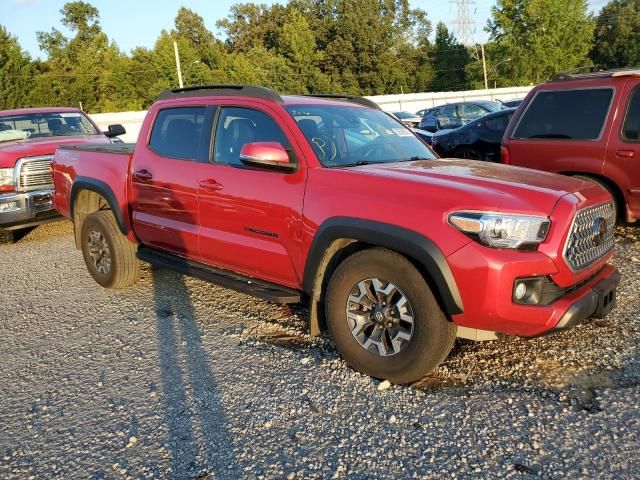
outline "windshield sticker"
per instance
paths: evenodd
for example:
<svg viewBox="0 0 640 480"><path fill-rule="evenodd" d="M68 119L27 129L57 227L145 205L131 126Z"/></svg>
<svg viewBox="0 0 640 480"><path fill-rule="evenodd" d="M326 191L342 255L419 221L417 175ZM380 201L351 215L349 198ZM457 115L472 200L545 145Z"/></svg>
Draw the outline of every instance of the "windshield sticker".
<svg viewBox="0 0 640 480"><path fill-rule="evenodd" d="M407 129L403 128L394 128L393 131L395 134L401 137L409 137L413 136L413 133Z"/></svg>
<svg viewBox="0 0 640 480"><path fill-rule="evenodd" d="M60 117L67 118L76 118L81 117L81 114L77 112L69 112L65 113L59 113Z"/></svg>

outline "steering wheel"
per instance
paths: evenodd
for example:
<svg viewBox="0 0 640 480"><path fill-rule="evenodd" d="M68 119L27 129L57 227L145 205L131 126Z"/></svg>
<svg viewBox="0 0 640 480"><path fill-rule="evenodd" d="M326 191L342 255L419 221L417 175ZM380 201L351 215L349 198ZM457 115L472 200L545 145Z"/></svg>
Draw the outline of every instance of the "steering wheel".
<svg viewBox="0 0 640 480"><path fill-rule="evenodd" d="M321 161L330 162L334 160L337 156L338 152L337 144L334 140L327 136L319 135L311 138L311 145L317 155Z"/></svg>
<svg viewBox="0 0 640 480"><path fill-rule="evenodd" d="M374 159L375 157L384 159L385 154L390 154L390 156L402 157L402 152L396 146L383 140L381 141L377 140L367 145L365 145L356 151L354 155L365 161Z"/></svg>

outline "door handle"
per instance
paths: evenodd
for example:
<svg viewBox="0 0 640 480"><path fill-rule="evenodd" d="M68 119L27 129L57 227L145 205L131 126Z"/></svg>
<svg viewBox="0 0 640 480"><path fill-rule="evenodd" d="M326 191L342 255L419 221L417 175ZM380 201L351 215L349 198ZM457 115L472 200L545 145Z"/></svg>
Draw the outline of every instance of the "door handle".
<svg viewBox="0 0 640 480"><path fill-rule="evenodd" d="M635 151L633 150L619 150L617 151L616 152L616 156L620 158L630 158L634 157L635 153Z"/></svg>
<svg viewBox="0 0 640 480"><path fill-rule="evenodd" d="M204 179L206 180L201 180L199 183L199 187L204 190L207 191L213 192L217 191L222 190L223 186L219 183L213 179Z"/></svg>
<svg viewBox="0 0 640 480"><path fill-rule="evenodd" d="M151 180L153 176L150 172L145 169L140 169L142 170L135 171L133 174L134 178L138 180L143 182Z"/></svg>

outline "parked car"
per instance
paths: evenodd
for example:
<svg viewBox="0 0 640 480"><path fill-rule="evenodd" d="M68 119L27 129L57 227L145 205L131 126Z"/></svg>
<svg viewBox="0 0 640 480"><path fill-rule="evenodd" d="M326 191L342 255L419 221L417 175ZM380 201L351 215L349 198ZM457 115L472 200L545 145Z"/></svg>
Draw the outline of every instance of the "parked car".
<svg viewBox="0 0 640 480"><path fill-rule="evenodd" d="M562 74L550 82L537 86L527 97L524 103L518 110L505 134L502 155L504 163L586 178L600 185L612 194L619 219L634 222L640 218L640 170L636 167L640 154L640 69L623 69L579 74Z"/></svg>
<svg viewBox="0 0 640 480"><path fill-rule="evenodd" d="M50 162L56 148L61 145L87 143L109 142L111 138L125 133L124 128L120 126L110 126L110 130L103 134L99 129L82 111L72 108L37 108L0 111L0 242L12 241L19 230L51 221L59 218L52 205L52 182L50 168Z"/></svg>
<svg viewBox="0 0 640 480"><path fill-rule="evenodd" d="M415 128L414 128L412 129L411 129L414 133L426 143L431 146L432 144L432 139L434 135L434 133L427 131Z"/></svg>
<svg viewBox="0 0 640 480"><path fill-rule="evenodd" d="M440 106L421 121L419 128L425 130L434 132L443 129L453 129L458 128L468 123L489 113L501 110L500 104L490 101L475 101L471 102L464 102L448 104Z"/></svg>
<svg viewBox="0 0 640 480"><path fill-rule="evenodd" d="M409 112L403 111L396 111L392 112L394 116L400 120L401 122L410 127L416 128L420 125L421 119L420 117L416 115Z"/></svg>
<svg viewBox="0 0 640 480"><path fill-rule="evenodd" d="M497 334L532 336L573 326L592 316L603 317L613 307L619 274L608 262L613 254L612 196L593 183L531 170L463 160L437 160L431 150L411 132L367 99L348 97L281 96L271 90L257 87L217 86L179 89L165 92L148 111L136 145L60 146L53 162L56 210L74 221L76 243L94 280L105 288L123 288L136 283L140 260L186 273L275 302L294 303L309 299L311 333L318 334L325 323L343 358L358 371L398 383L415 381L447 357L456 336L474 339L495 339ZM583 230L596 221L600 228Z"/></svg>
<svg viewBox="0 0 640 480"><path fill-rule="evenodd" d="M488 114L455 130L442 130L433 135L431 145L440 156L471 159L495 162L500 162L501 156L500 152L503 135L516 109L506 109Z"/></svg>
<svg viewBox="0 0 640 480"><path fill-rule="evenodd" d="M439 114L439 108L435 107L427 110L423 110L421 115L421 121L418 128L422 130L428 131L432 133L438 130L437 123L437 118Z"/></svg>

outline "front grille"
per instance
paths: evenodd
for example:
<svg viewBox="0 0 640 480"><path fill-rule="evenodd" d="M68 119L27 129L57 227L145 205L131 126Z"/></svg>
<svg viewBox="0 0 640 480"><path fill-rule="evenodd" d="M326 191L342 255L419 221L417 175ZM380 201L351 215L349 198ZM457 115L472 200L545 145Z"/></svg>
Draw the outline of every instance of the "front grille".
<svg viewBox="0 0 640 480"><path fill-rule="evenodd" d="M590 265L608 253L614 247L614 232L616 213L612 203L606 203L580 210L576 215L565 247L564 256L566 262L573 271L580 270Z"/></svg>
<svg viewBox="0 0 640 480"><path fill-rule="evenodd" d="M53 188L53 184L51 170L51 164L52 156L44 156L40 157L26 158L20 160L18 165L17 180L17 191L30 191Z"/></svg>

